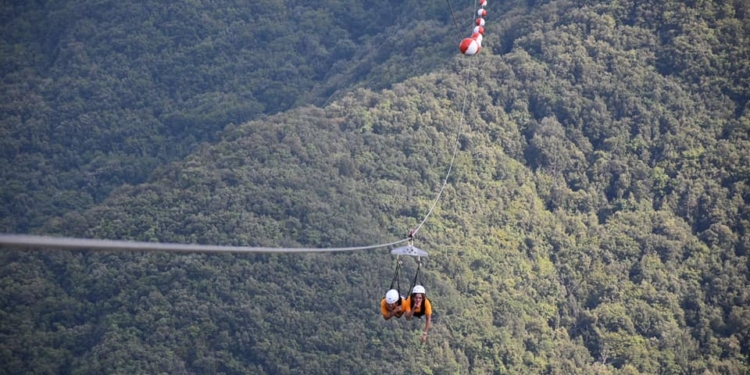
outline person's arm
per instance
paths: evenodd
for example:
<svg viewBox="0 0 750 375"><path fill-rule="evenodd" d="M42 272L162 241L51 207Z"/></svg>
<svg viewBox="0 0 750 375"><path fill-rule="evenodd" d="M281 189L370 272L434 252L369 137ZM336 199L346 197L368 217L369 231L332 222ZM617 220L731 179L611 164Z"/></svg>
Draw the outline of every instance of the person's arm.
<svg viewBox="0 0 750 375"><path fill-rule="evenodd" d="M414 311L410 308L411 304L411 296L407 297L403 302L402 305L405 306L406 311L404 315L404 316L406 320L410 320L412 318Z"/></svg>
<svg viewBox="0 0 750 375"><path fill-rule="evenodd" d="M383 317L385 320L389 320L393 315L387 310L385 302L385 299L381 300L381 313Z"/></svg>
<svg viewBox="0 0 750 375"><path fill-rule="evenodd" d="M405 315L411 312L410 306L408 302L407 304L407 300L402 298L401 301L401 311L403 311L404 315Z"/></svg>
<svg viewBox="0 0 750 375"><path fill-rule="evenodd" d="M426 324L423 332L421 338L421 342L424 344L427 338L427 335L431 326L431 315L426 315Z"/></svg>
<svg viewBox="0 0 750 375"><path fill-rule="evenodd" d="M425 308L426 322L425 326L424 331L421 337L421 342L423 343L427 340L427 335L431 327L431 317L432 313L431 304L426 298L424 301L425 306L423 307Z"/></svg>

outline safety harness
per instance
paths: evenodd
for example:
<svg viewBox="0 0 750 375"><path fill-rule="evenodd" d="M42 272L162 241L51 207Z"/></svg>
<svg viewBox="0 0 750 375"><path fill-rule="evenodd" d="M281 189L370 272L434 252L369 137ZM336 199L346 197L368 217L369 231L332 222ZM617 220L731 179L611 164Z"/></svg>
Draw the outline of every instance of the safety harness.
<svg viewBox="0 0 750 375"><path fill-rule="evenodd" d="M396 265L393 278L390 286L389 290L394 289L394 285L399 294L400 298L402 295L400 287L401 270L403 263L401 255L397 255L396 261ZM417 267L416 272L412 280L411 286L409 287L408 292L410 294L415 286L419 284L419 276L422 264L421 257L417 256L416 259L417 263ZM413 229L409 231L408 238L408 245L413 246L415 230ZM399 299L399 305L401 305L401 299ZM419 316L424 315L423 311L418 317ZM413 305L413 299L412 302Z"/></svg>
<svg viewBox="0 0 750 375"><path fill-rule="evenodd" d="M395 290L396 289L399 295L399 299L398 301L399 307L402 303L402 299L401 296L402 296L400 288L400 272L402 264L402 261L400 257L401 256L397 256L397 264L395 269L394 274L389 290L394 289L394 283L396 286Z"/></svg>

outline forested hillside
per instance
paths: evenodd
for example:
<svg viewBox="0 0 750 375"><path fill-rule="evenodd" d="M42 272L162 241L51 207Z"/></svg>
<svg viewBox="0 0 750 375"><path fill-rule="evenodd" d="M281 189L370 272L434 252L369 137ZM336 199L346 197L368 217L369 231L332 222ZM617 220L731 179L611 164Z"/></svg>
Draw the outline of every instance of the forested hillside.
<svg viewBox="0 0 750 375"><path fill-rule="evenodd" d="M100 199L86 198L88 209L71 209L78 196L64 196L64 188L36 177L40 192L28 193L28 202L5 195L6 227L67 236L228 245L331 247L387 242L402 237L424 217L444 179L458 130L459 151L443 198L417 237L417 245L431 253L422 277L435 309L435 324L424 347L418 344L423 322L382 321L376 306L390 282L394 264L386 249L346 254L290 255L222 255L3 250L0 271L0 373L124 373L329 374L334 373L507 374L750 374L750 46L748 1L656 2L555 1L496 4L480 55L445 57L458 39L446 4L407 5L446 42L414 37L407 46L425 56L409 68L401 55L369 51L353 66L315 76L301 75L293 110L261 108L244 118L232 117L220 96L201 107L187 99L168 108L196 121L181 127L184 138L154 138L144 143L159 149L191 144L180 154L158 154L139 179L115 179L85 171L85 157L72 150L66 162L103 188ZM111 131L69 130L61 121L54 145L76 139L102 150L149 133L136 119L161 107L155 102L131 109L116 100L93 99L71 93L80 106L111 105L114 111L129 111L131 136L108 141ZM3 175L44 172L56 158L20 147L3 151L15 164L3 167ZM8 124L22 107L32 119L66 115L68 111L29 104L44 97L19 95L29 106L4 100L3 118ZM225 64L208 64L192 74L179 71L200 58L184 55L186 63L163 67L175 80L162 88L180 93L178 79L202 80ZM34 72L12 65L4 53L5 85L32 87ZM14 133L3 124L3 143L31 144L35 133ZM395 21L383 7L376 7L382 19L364 17L378 39L380 23ZM35 192L17 176L4 185ZM46 161L16 169L21 159ZM53 97L73 85L61 85L47 93ZM226 86L225 95L240 95L235 86ZM10 213L30 211L25 222ZM330 10L344 3L330 2L320 7ZM111 155L122 167L135 165ZM407 274L414 271L414 262L406 262Z"/></svg>
<svg viewBox="0 0 750 375"><path fill-rule="evenodd" d="M0 7L1 30L0 47L0 126L2 130L0 184L0 230L25 232L39 228L46 220L72 210L82 210L102 201L118 185L144 183L154 168L190 154L201 142L214 141L227 124L240 124L266 114L272 114L306 103L322 104L337 91L356 84L383 88L404 78L442 66L454 47L443 26L449 17L443 5L421 4L415 13L417 2L351 1L257 1L170 3L147 0L136 2L71 0L67 1L11 2Z"/></svg>

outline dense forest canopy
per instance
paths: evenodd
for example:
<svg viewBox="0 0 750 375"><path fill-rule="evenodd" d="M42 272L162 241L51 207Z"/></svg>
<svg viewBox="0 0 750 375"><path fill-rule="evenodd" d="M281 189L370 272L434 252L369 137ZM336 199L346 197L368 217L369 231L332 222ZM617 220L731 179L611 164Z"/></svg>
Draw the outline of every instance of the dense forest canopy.
<svg viewBox="0 0 750 375"><path fill-rule="evenodd" d="M331 95L360 81L365 86L385 87L408 76L442 66L453 46L438 20L447 19L447 14L435 15L442 7L427 5L407 16L405 11L416 6L416 2L361 2L251 1L221 2L204 1L170 4L159 1L41 2L16 2L2 6L0 16L3 20L0 44L0 96L4 108L0 115L2 160L0 230L25 232L40 227L46 220L72 210L82 210L102 201L118 185L143 183L156 167L189 155L201 142L214 141L226 125L240 123L307 103L323 104Z"/></svg>
<svg viewBox="0 0 750 375"><path fill-rule="evenodd" d="M313 374L386 372L432 374L746 374L750 372L750 32L749 1L556 1L491 3L482 52L471 60L457 53L458 34L446 3L328 1L313 5L291 1L159 4L72 1L15 3L2 6L1 72L2 230L82 237L232 245L330 247L387 242L401 237L424 216L442 184L458 132L459 150L443 197L416 240L430 254L422 278L435 308L435 325L425 346L418 345L422 322L382 321L376 306L391 280L393 261L386 249L346 254L290 255L212 255L3 249L0 270L0 373L224 373ZM473 4L454 4L457 15L470 14ZM408 275L415 263L405 262Z"/></svg>

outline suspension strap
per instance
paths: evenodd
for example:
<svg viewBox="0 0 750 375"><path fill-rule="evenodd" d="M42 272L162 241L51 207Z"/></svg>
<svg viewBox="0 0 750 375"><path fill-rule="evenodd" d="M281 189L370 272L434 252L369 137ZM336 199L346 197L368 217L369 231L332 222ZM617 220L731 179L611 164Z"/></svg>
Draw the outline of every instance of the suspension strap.
<svg viewBox="0 0 750 375"><path fill-rule="evenodd" d="M412 283L412 284L409 290L409 294L411 294L413 289L417 284L418 282L418 278L420 271L422 262L421 261L421 257L417 257L417 262L418 266L414 277Z"/></svg>
<svg viewBox="0 0 750 375"><path fill-rule="evenodd" d="M396 289L398 292L400 297L401 293L400 292L400 271L402 263L402 261L400 255L398 255L397 258L397 264L395 269L394 274L389 290L394 288L394 284L396 284Z"/></svg>

